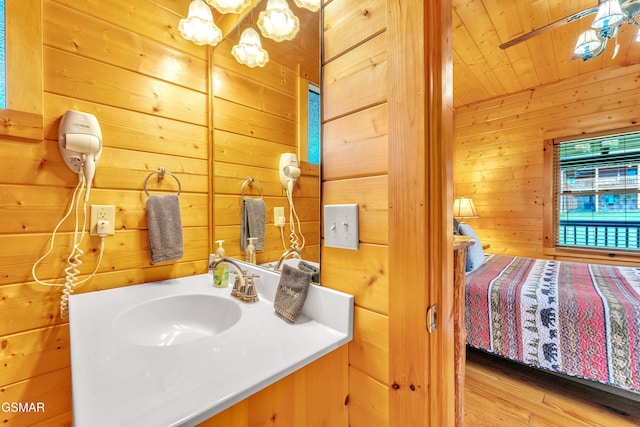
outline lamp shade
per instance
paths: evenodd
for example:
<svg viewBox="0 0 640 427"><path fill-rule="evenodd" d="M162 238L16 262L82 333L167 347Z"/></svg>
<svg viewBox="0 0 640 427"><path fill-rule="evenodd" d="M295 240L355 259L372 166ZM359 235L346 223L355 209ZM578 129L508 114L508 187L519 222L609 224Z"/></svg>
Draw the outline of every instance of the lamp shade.
<svg viewBox="0 0 640 427"><path fill-rule="evenodd" d="M597 15L592 24L592 28L601 28L613 25L617 23L625 17L622 11L618 0L607 0L599 4Z"/></svg>
<svg viewBox="0 0 640 427"><path fill-rule="evenodd" d="M583 57L592 55L600 48L602 41L597 35L595 30L590 29L580 34L574 50L574 53Z"/></svg>
<svg viewBox="0 0 640 427"><path fill-rule="evenodd" d="M237 61L252 68L257 66L262 67L269 61L269 57L268 52L264 49L262 47L259 35L253 28L246 28L242 33L239 43L232 48L232 54Z"/></svg>
<svg viewBox="0 0 640 427"><path fill-rule="evenodd" d="M473 202L471 198L462 197L454 200L453 211L453 216L462 220L465 218L477 218L479 217Z"/></svg>
<svg viewBox="0 0 640 427"><path fill-rule="evenodd" d="M180 20L178 29L182 37L193 42L198 45L208 44L214 46L222 40L222 32L214 23L211 9L205 4L203 0L192 0L189 9L188 17Z"/></svg>
<svg viewBox="0 0 640 427"><path fill-rule="evenodd" d="M319 0L294 0L295 4L299 7L301 8L305 8L313 12L315 12L319 10L321 1Z"/></svg>
<svg viewBox="0 0 640 427"><path fill-rule="evenodd" d="M299 28L299 20L289 8L286 0L268 0L266 10L260 12L257 24L263 36L274 40L278 42L293 39L298 32Z"/></svg>
<svg viewBox="0 0 640 427"><path fill-rule="evenodd" d="M245 9L250 5L250 0L206 0L207 3L219 11L219 12L224 14L231 13L237 14L241 12Z"/></svg>

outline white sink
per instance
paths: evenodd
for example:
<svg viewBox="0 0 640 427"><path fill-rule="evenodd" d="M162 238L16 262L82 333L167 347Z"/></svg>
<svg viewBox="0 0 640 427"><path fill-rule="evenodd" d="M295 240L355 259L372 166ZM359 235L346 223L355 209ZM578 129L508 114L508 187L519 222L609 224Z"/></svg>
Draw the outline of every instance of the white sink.
<svg viewBox="0 0 640 427"><path fill-rule="evenodd" d="M144 346L171 346L189 342L216 335L230 328L240 320L241 312L239 305L236 301L218 296L203 294L191 294L189 295L176 295L159 298L138 304L126 309L116 316L113 322L113 331L117 337L132 344Z"/></svg>
<svg viewBox="0 0 640 427"><path fill-rule="evenodd" d="M311 285L300 318L293 324L275 315L274 302L280 277L278 273L238 261L242 269L259 276L253 281L260 298L257 303L242 303L230 296L231 288L214 288L211 274L197 275L95 292L70 295L69 306L74 425L97 427L129 426L146 427L187 427L195 426L350 341L353 335L353 296L320 286Z"/></svg>

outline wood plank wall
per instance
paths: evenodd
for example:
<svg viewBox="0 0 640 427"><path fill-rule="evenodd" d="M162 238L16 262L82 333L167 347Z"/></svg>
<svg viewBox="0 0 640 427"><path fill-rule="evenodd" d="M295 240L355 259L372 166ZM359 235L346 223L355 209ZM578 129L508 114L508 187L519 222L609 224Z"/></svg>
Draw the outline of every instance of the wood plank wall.
<svg viewBox="0 0 640 427"><path fill-rule="evenodd" d="M104 140L102 158L98 164L90 203L116 205L116 235L106 239L103 261L96 276L76 291L85 292L204 272L209 251L209 165L207 79L206 50L180 40L175 24L183 12L170 0L122 2L113 0L87 2L45 0L43 4L43 33L44 139L36 142L3 139L0 145L1 242L0 261L3 273L0 279L0 401L45 402L45 412L27 414L1 413L4 425L69 425L71 421L71 393L68 325L58 314L60 289L35 284L31 275L32 265L47 251L52 231L67 209L78 177L63 164L57 148L57 131L61 116L70 108L95 114L99 118ZM181 207L186 242L184 258L176 264L151 266L148 257L145 197L142 187L145 176L161 166L177 174L182 184ZM71 218L60 227L53 252L37 269L38 278L48 281L62 277L72 236L73 222ZM100 239L87 236L81 245L85 252L80 278L93 270L97 260ZM160 183L150 179L150 189L159 193L176 191L172 180Z"/></svg>
<svg viewBox="0 0 640 427"><path fill-rule="evenodd" d="M549 257L543 250L543 146L544 140L587 133L619 129L638 125L640 87L637 82L640 66L638 64L595 72L503 97L455 108L454 197L472 197L481 218L465 220L476 230L483 244L490 244L489 252L538 257ZM598 260L605 263L605 257Z"/></svg>
<svg viewBox="0 0 640 427"><path fill-rule="evenodd" d="M79 2L72 0L43 0L43 62L44 140L4 139L0 140L0 263L3 272L0 278L0 402L45 402L45 412L26 414L2 413L1 422L9 426L69 426L72 422L68 323L58 316L60 289L36 284L31 276L31 266L47 251L52 230L64 215L78 179L63 163L57 149L57 131L62 115L70 108L96 114L103 132L104 145L89 203L116 205L116 236L106 238L104 256L97 275L75 292L87 292L188 275L204 273L211 248L213 213L212 146L210 142L210 85L207 49L183 40L177 32L177 23L187 12L189 0L133 0L125 4L117 0ZM327 425L346 425L347 350L346 346L260 393L221 417L238 417L249 425L263 424L277 419L301 425L314 425L307 420L319 420ZM185 255L178 263L150 266L143 182L149 173L163 167L177 175L182 185L181 209L185 238ZM37 268L37 276L43 280L60 282L72 239L73 219L63 223L56 237L54 252ZM83 243L84 254L80 279L95 268L99 250L99 239L86 237ZM306 167L298 189L307 198L318 197L318 179L311 167ZM150 193L167 194L177 190L172 178L159 182L155 177L149 180ZM308 223L305 230L318 229L318 219L310 220L311 202L300 202L299 213ZM275 178L265 180L266 191L276 195ZM335 375L329 385L323 383L328 371ZM223 183L216 181L226 194L232 192ZM287 394L292 389L296 391L294 401ZM256 168L254 163L239 176Z"/></svg>
<svg viewBox="0 0 640 427"><path fill-rule="evenodd" d="M382 0L334 0L325 3L323 26L323 139L322 204L355 203L359 205L359 251L322 247L322 284L353 294L356 303L354 339L349 348L349 425L354 426L420 425L453 425L453 393L452 258L452 235L446 232L451 221L447 201L451 196L451 171L447 166L452 160L452 100L447 98L451 55L450 37L451 3L446 1L425 2L419 1L393 2ZM438 333L427 334L425 319L426 307L437 302L441 310Z"/></svg>
<svg viewBox="0 0 640 427"><path fill-rule="evenodd" d="M363 426L389 426L389 293L388 166L387 50L387 0L369 0L365 4L348 0L334 0L325 4L323 24L324 28L323 51L323 151L322 186L323 204L357 203L359 207L359 222L360 244L358 251L352 251L323 247L321 263L322 281L324 285L355 295L354 341L349 345L349 425L354 427Z"/></svg>

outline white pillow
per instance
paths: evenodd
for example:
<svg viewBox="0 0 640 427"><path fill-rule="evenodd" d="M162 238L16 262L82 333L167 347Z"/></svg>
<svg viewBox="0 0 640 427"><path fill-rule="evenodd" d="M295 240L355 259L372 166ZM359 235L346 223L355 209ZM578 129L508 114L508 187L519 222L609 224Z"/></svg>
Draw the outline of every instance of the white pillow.
<svg viewBox="0 0 640 427"><path fill-rule="evenodd" d="M485 259L484 251L482 245L475 232L469 224L465 223L460 223L458 229L460 234L466 236L471 237L475 242L475 244L468 247L467 250L467 266L466 271L468 272L473 271L480 267L484 263Z"/></svg>

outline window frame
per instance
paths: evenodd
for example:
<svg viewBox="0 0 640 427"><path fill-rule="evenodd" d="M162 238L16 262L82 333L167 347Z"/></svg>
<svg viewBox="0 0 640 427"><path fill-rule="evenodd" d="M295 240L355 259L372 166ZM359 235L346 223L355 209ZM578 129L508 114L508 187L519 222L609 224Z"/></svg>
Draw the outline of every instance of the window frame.
<svg viewBox="0 0 640 427"><path fill-rule="evenodd" d="M588 262L595 261L604 262L605 260L619 264L637 263L640 256L640 251L633 251L625 249L576 247L557 246L556 225L558 218L558 199L554 193L555 183L554 152L554 143L559 143L585 138L590 138L628 132L640 132L640 126L618 129L551 139L545 139L543 143L543 208L543 255L558 259L569 259L578 261L582 260Z"/></svg>

